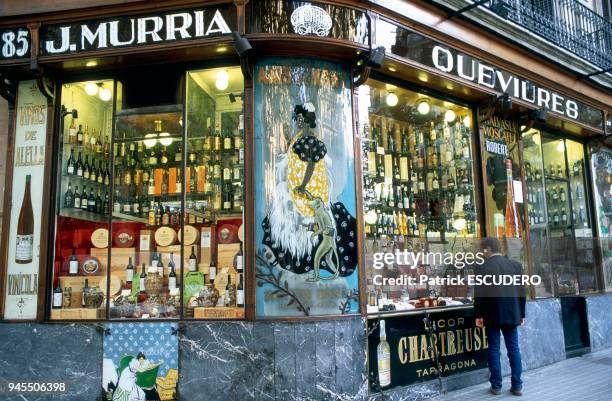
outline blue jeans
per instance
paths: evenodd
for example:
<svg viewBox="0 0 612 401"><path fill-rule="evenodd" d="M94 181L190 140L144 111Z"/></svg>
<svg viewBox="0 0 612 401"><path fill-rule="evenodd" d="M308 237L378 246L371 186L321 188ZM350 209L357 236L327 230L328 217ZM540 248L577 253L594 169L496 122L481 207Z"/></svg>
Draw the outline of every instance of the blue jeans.
<svg viewBox="0 0 612 401"><path fill-rule="evenodd" d="M521 379L522 368L521 361L521 357L518 339L518 330L517 326L503 326L501 327L487 327L488 349L488 365L490 372L490 379L491 387L495 389L501 389L502 385L502 374L500 360L500 330L503 334L511 370L511 383L512 389L521 390L523 383Z"/></svg>

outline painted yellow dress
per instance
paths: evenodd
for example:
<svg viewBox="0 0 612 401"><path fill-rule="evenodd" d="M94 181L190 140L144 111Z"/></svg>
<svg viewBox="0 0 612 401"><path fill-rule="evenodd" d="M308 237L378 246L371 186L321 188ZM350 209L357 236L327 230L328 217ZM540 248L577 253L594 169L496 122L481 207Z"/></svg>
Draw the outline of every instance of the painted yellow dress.
<svg viewBox="0 0 612 401"><path fill-rule="evenodd" d="M306 217L311 217L315 214L308 204L308 197L304 194L297 193L294 189L302 185L309 161L316 164L310 179L305 188L314 198L320 197L326 205L329 201L329 185L324 158L326 154L326 149L325 144L314 136L306 135L300 130L291 143L288 155L287 182L288 188L294 203L302 215Z"/></svg>

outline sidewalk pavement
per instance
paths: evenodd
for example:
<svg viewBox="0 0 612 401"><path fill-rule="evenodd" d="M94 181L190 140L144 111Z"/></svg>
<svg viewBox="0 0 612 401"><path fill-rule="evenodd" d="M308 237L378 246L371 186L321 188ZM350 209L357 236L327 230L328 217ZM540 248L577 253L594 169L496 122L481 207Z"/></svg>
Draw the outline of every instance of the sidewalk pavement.
<svg viewBox="0 0 612 401"><path fill-rule="evenodd" d="M502 394L496 396L489 393L489 382L450 392L430 399L430 401L608 401L612 400L612 347L604 350L578 357L569 359L547 366L522 373L524 384L522 397L513 396L509 391L510 385L510 376L504 377Z"/></svg>

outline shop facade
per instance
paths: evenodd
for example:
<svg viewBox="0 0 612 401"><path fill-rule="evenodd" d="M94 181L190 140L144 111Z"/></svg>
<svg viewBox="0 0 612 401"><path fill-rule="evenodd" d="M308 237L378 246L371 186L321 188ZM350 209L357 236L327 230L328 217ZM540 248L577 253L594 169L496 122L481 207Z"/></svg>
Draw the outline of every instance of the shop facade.
<svg viewBox="0 0 612 401"><path fill-rule="evenodd" d="M472 287L460 281L450 284L428 281L404 284L419 277L465 277L471 273L481 237L494 236L503 240L505 252L542 280L528 284L528 318L522 337L526 369L612 345L605 335L612 323L605 313L612 304L609 239L612 198L610 94L585 84L569 87L544 76L545 63L533 58L530 70L476 49L397 12L376 4L274 1L204 3L177 1L154 7L138 3L69 11L51 10L2 20L1 94L8 100L8 141L1 256L2 331L7 380L64 383L63 400L133 395L146 399L188 400L341 399L409 399L486 380L486 329L474 327ZM390 357L381 361L381 334L386 333ZM529 56L501 42L496 45L520 59ZM401 260L403 251L421 251L422 260ZM422 15L439 16L438 9L420 4ZM487 34L457 22L460 32Z"/></svg>

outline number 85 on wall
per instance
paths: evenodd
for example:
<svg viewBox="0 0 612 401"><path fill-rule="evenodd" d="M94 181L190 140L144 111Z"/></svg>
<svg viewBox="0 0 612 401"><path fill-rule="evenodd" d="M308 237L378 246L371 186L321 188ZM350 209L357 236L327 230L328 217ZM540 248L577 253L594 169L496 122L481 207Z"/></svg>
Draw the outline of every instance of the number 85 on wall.
<svg viewBox="0 0 612 401"><path fill-rule="evenodd" d="M12 29L0 30L0 59L22 58L28 55L30 49L29 36L29 30L22 28Z"/></svg>

